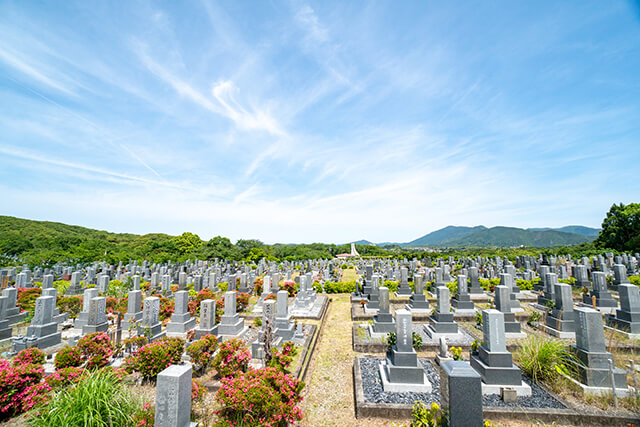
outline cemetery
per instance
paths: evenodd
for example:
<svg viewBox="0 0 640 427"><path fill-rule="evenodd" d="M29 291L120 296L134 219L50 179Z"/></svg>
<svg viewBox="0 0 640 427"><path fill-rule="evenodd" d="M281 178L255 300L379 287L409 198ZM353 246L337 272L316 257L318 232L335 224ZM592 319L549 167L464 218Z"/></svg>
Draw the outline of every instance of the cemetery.
<svg viewBox="0 0 640 427"><path fill-rule="evenodd" d="M112 264L104 261L7 266L1 270L0 328L2 420L27 425L60 425L72 422L72 412L54 420L55 408L96 382L108 383L126 401L128 422L117 425L212 426L244 420L245 425L313 425L313 408L334 391L330 384L352 384L345 392L353 403L350 414L361 426L408 421L418 413L434 420L446 416L450 425L506 425L532 422L559 425L640 425L638 379L640 360L640 311L638 255L605 253L599 256L573 258L568 254L549 255L481 256L364 257L275 262L262 258L251 262L220 259L156 262L137 260ZM260 403L264 392L275 397L268 407ZM24 378L19 384L8 381L12 375ZM247 407L265 408L255 413Z"/></svg>

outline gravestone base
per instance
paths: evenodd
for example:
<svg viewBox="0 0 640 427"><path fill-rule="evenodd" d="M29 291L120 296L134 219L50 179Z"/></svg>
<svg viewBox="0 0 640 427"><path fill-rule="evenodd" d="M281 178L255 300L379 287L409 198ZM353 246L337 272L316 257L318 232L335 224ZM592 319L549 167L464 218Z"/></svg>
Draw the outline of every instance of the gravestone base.
<svg viewBox="0 0 640 427"><path fill-rule="evenodd" d="M390 332L394 332L394 334L396 330L396 326L394 322L389 326L388 324L384 324L384 328L375 329L375 322L372 326L370 323L367 327L369 331L370 336L375 339L385 339Z"/></svg>
<svg viewBox="0 0 640 427"><path fill-rule="evenodd" d="M0 340L4 340L8 338L11 338L12 334L12 328L9 326L9 322L6 320L2 320L4 321L0 321Z"/></svg>
<svg viewBox="0 0 640 427"><path fill-rule="evenodd" d="M88 322L88 317L89 313L87 312L80 312L74 322L74 329L82 329Z"/></svg>
<svg viewBox="0 0 640 427"><path fill-rule="evenodd" d="M596 308L595 309L601 313L606 314L613 314L617 311L617 307L610 307L596 306ZM583 307L594 308L590 300L589 303L583 303L585 302L575 304L578 307Z"/></svg>
<svg viewBox="0 0 640 427"><path fill-rule="evenodd" d="M200 327L199 326L195 328L195 339L197 340L202 338L203 336L208 335L212 335L217 336L218 334L218 325L215 325L213 328L209 329L200 329Z"/></svg>
<svg viewBox="0 0 640 427"><path fill-rule="evenodd" d="M379 313L373 318L374 322L372 326L372 332L379 334L386 333L395 332L396 328L395 320L391 314L392 313Z"/></svg>
<svg viewBox="0 0 640 427"><path fill-rule="evenodd" d="M9 309L5 318L9 323L9 325L13 326L24 321L28 313L26 311L22 312L19 312L19 309L15 308L16 313L9 315Z"/></svg>
<svg viewBox="0 0 640 427"><path fill-rule="evenodd" d="M18 352L27 348L36 347L40 349L44 349L60 344L62 335L59 331L51 334L40 337L33 336L23 337L19 337L13 338L12 348L14 352ZM52 323L57 328L57 324Z"/></svg>
<svg viewBox="0 0 640 427"><path fill-rule="evenodd" d="M139 326L139 333L147 337L150 343L165 337L166 333L162 331L162 327L161 323L158 323L150 327Z"/></svg>
<svg viewBox="0 0 640 427"><path fill-rule="evenodd" d="M406 304L405 307L405 309L409 311L413 314L427 314L431 312L431 309L427 307L428 308L416 308L414 307L410 304Z"/></svg>
<svg viewBox="0 0 640 427"><path fill-rule="evenodd" d="M579 382L590 387L605 387L611 389L611 381L608 361L613 357L611 353L607 352L587 352L581 349L574 347L574 351L578 361L573 363L577 371ZM624 389L627 388L626 377L626 371L618 368L614 368L614 379L616 388Z"/></svg>
<svg viewBox="0 0 640 427"><path fill-rule="evenodd" d="M617 309L618 305L617 301L613 299L609 292L604 292L594 293L593 291L589 294L583 294L583 303L592 308L592 296L596 295L596 306L598 309L603 308L612 308Z"/></svg>
<svg viewBox="0 0 640 427"><path fill-rule="evenodd" d="M388 361L384 361L380 363L379 370L384 392L389 392L400 393L405 392L430 393L432 390L432 386L422 368L421 367L411 368L415 370L414 376L421 374L422 376L422 383L415 383L393 382L391 381ZM402 368L406 369L408 368L404 367Z"/></svg>
<svg viewBox="0 0 640 427"><path fill-rule="evenodd" d="M274 332L275 336L283 339L284 340L291 340L295 333L295 327L294 322L290 321L290 317L285 318L280 319L276 318L275 323L276 328Z"/></svg>
<svg viewBox="0 0 640 427"><path fill-rule="evenodd" d="M140 312L136 313L125 313L122 320L121 325L124 330L128 330L129 326L129 322L133 320L134 322L139 323L142 319L143 314L141 310Z"/></svg>
<svg viewBox="0 0 640 427"><path fill-rule="evenodd" d="M425 295L414 294L410 297L410 301L408 305L407 303L407 309L409 310L413 309L414 310L425 310L429 309L429 305L428 301L426 301Z"/></svg>
<svg viewBox="0 0 640 427"><path fill-rule="evenodd" d="M377 313L377 311L380 307L379 302L379 296L376 294L370 294L368 297L368 301L366 305L365 306L365 312L367 312L367 309L375 310Z"/></svg>
<svg viewBox="0 0 640 427"><path fill-rule="evenodd" d="M188 331L194 329L196 325L196 318L191 318L185 322L174 322L170 321L166 326L166 337L173 337L186 338Z"/></svg>
<svg viewBox="0 0 640 427"><path fill-rule="evenodd" d="M363 309L365 313L373 313L377 314L379 311L379 305L378 303L378 307L371 307L369 303L368 303L364 305Z"/></svg>
<svg viewBox="0 0 640 427"><path fill-rule="evenodd" d="M448 342L449 341L458 341L464 339L465 335L461 331L456 328L456 332L438 332L433 329L433 325L424 325L423 327L425 332L430 339L437 341L442 337L446 338Z"/></svg>
<svg viewBox="0 0 640 427"><path fill-rule="evenodd" d="M451 299L451 306L456 310L472 311L475 312L475 305L468 294L460 295L455 298Z"/></svg>
<svg viewBox="0 0 640 427"><path fill-rule="evenodd" d="M69 319L69 314L67 313L61 313L63 314L57 313L59 314L54 314L53 319L53 321L59 324L59 325L65 322Z"/></svg>
<svg viewBox="0 0 640 427"><path fill-rule="evenodd" d="M537 303L539 306L546 307L549 302L554 302L555 304L555 298L553 294L550 294L546 292L542 293L544 294L538 297Z"/></svg>
<svg viewBox="0 0 640 427"><path fill-rule="evenodd" d="M458 334L459 332L457 323L455 323L453 313L450 312L446 313L435 312L429 319L432 323L424 326L425 332L433 339L437 340L442 336L449 338L449 336Z"/></svg>
<svg viewBox="0 0 640 427"><path fill-rule="evenodd" d="M588 386L578 381L570 376L562 374L562 375L580 388L585 396L607 396L612 395L612 389L610 386L606 387L602 387ZM628 397L635 394L637 392L631 387L626 385L623 387L616 387L616 395L620 397ZM619 382L616 378L616 384Z"/></svg>
<svg viewBox="0 0 640 427"><path fill-rule="evenodd" d="M617 310L617 315L606 315L606 325L617 330L623 331L629 335L636 335L640 336L640 313L634 313L622 312L621 310ZM621 317L622 316L628 317L626 319Z"/></svg>
<svg viewBox="0 0 640 427"><path fill-rule="evenodd" d="M218 324L218 335L233 336L239 336L241 332L245 329L244 324L244 320L237 314L233 316L222 316L221 319L220 324Z"/></svg>
<svg viewBox="0 0 640 427"><path fill-rule="evenodd" d="M395 293L396 297L404 297L411 296L413 293L412 289L407 285L409 284L400 284L400 285Z"/></svg>
<svg viewBox="0 0 640 427"><path fill-rule="evenodd" d="M104 323L97 325L86 325L82 327L82 335L85 335L97 332L107 332L108 330L108 322L104 322Z"/></svg>
<svg viewBox="0 0 640 427"><path fill-rule="evenodd" d="M472 284L472 286L468 288L468 293L473 300L474 295L475 296L486 296L485 293L484 289L480 286L473 286Z"/></svg>
<svg viewBox="0 0 640 427"><path fill-rule="evenodd" d="M472 309L459 309L455 308L453 312L454 313L454 317L461 317L474 316L477 312L476 308Z"/></svg>
<svg viewBox="0 0 640 427"><path fill-rule="evenodd" d="M553 336L563 339L575 339L575 332L573 331L564 331L558 330L547 325L542 324L541 326L543 327L545 332L550 335Z"/></svg>
<svg viewBox="0 0 640 427"><path fill-rule="evenodd" d="M482 395L489 395L494 394L501 395L504 388L514 389L518 397L531 396L532 394L531 386L526 383L523 380L520 385L491 385L482 383Z"/></svg>

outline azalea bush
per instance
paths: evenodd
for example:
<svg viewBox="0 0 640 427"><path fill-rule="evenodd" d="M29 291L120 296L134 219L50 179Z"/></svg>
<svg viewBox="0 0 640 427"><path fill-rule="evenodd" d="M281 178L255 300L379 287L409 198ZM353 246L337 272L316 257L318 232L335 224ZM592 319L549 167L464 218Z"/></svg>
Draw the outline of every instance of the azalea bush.
<svg viewBox="0 0 640 427"><path fill-rule="evenodd" d="M251 295L248 293L238 292L236 298L236 310L237 312L241 312L245 310L248 306Z"/></svg>
<svg viewBox="0 0 640 427"><path fill-rule="evenodd" d="M23 288L21 287L17 289L17 299L16 303L22 312L23 311L34 312L35 308L36 299L41 296L42 292L41 288L36 287L28 288Z"/></svg>
<svg viewBox="0 0 640 427"><path fill-rule="evenodd" d="M36 364L21 364L13 365L8 361L4 360L0 360L0 420L9 418L24 411L30 404L26 399L28 394L32 393L29 387L39 384L44 374L44 369L42 365Z"/></svg>
<svg viewBox="0 0 640 427"><path fill-rule="evenodd" d="M154 381L158 374L172 364L178 364L181 359L184 347L184 341L178 338L168 338L166 339L157 341L145 345L132 355L125 359L125 369L129 372L139 372L145 380Z"/></svg>
<svg viewBox="0 0 640 427"><path fill-rule="evenodd" d="M56 369L59 369L73 367L79 367L83 362L81 349L77 347L65 347L56 354L54 362Z"/></svg>
<svg viewBox="0 0 640 427"><path fill-rule="evenodd" d="M97 332L86 335L78 341L77 347L81 351L83 360L86 361L86 367L89 369L98 369L107 365L114 351L114 349L107 333L103 332Z"/></svg>
<svg viewBox="0 0 640 427"><path fill-rule="evenodd" d="M70 385L78 382L88 371L81 368L75 367L68 367L59 369L54 373L48 376L45 381L51 389L55 390L64 388Z"/></svg>
<svg viewBox="0 0 640 427"><path fill-rule="evenodd" d="M304 386L302 382L272 367L265 368L256 370L252 369L245 373L227 377L221 380L221 387L216 394L216 399L222 408L216 411L218 418L217 425L224 426L235 426L239 425L254 426L286 426L302 420L302 412L298 405L302 400L301 392Z"/></svg>
<svg viewBox="0 0 640 427"><path fill-rule="evenodd" d="M295 282L291 281L284 281L281 287L282 290L286 290L288 292L288 296L291 297L295 297L296 295L296 286Z"/></svg>
<svg viewBox="0 0 640 427"><path fill-rule="evenodd" d="M12 362L14 366L18 366L28 364L43 365L45 362L45 352L38 348L28 348L21 351L14 357Z"/></svg>
<svg viewBox="0 0 640 427"><path fill-rule="evenodd" d="M271 349L271 358L269 361L268 366L273 367L285 373L288 373L290 365L298 351L293 342L289 341L283 343L281 350L274 348Z"/></svg>
<svg viewBox="0 0 640 427"><path fill-rule="evenodd" d="M195 371L200 374L204 373L210 365L213 359L213 355L218 345L218 339L213 335L206 335L192 344L187 349L187 354L189 355L194 366Z"/></svg>
<svg viewBox="0 0 640 427"><path fill-rule="evenodd" d="M199 316L200 312L200 305L202 301L209 299L215 299L215 294L209 289L205 288L198 292L192 300L188 304L188 309L189 313L193 316Z"/></svg>
<svg viewBox="0 0 640 427"><path fill-rule="evenodd" d="M221 377L225 377L233 375L239 372L245 372L251 359L251 355L244 342L238 339L231 339L220 344L220 348L213 361L212 365Z"/></svg>

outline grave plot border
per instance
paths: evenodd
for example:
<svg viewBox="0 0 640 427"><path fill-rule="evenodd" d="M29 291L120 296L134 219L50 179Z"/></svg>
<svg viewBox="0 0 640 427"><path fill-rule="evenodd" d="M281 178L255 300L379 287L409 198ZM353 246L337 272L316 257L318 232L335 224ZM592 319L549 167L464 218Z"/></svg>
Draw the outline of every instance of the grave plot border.
<svg viewBox="0 0 640 427"><path fill-rule="evenodd" d="M567 402L546 388L542 387L548 393L565 405L568 409L491 407L483 406L483 418L498 422L510 420L515 420L530 423L540 422L545 423L557 423L581 426L600 426L623 425L631 424L636 425L640 423L640 416L634 418L633 416L583 413L571 408ZM364 398L364 392L362 382L362 374L360 366L360 357L356 356L353 363L354 407L356 418L380 418L394 420L411 418L412 405L381 403L377 404L367 403Z"/></svg>

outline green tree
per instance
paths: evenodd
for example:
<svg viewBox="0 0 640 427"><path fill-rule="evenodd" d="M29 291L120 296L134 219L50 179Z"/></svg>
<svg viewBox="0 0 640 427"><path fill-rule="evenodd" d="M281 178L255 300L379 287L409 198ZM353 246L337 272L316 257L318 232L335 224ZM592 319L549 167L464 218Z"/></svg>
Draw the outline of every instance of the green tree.
<svg viewBox="0 0 640 427"><path fill-rule="evenodd" d="M199 248L202 244L201 238L195 234L188 232L184 232L179 236L175 237L174 241L179 253L183 255L192 253Z"/></svg>
<svg viewBox="0 0 640 427"><path fill-rule="evenodd" d="M596 241L596 244L601 247L611 248L620 251L633 251L640 250L640 203L633 203L626 205L621 203L617 205L613 204L606 216L602 224L602 228Z"/></svg>

